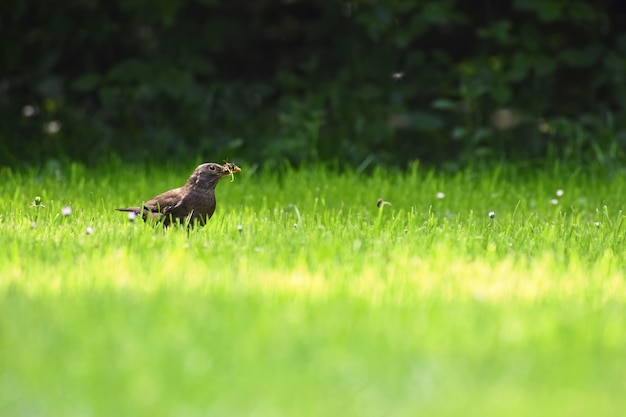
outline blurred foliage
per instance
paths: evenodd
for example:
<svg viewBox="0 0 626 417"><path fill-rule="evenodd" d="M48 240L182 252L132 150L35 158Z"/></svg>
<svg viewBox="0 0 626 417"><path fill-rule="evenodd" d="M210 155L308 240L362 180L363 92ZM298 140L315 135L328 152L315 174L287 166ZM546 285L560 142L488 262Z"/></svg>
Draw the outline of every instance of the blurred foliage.
<svg viewBox="0 0 626 417"><path fill-rule="evenodd" d="M61 3L36 0L4 0L0 6L0 161L4 164L40 163L52 158L97 162L117 154L125 160L172 160L197 157L277 164L287 159L292 162L338 160L365 169L369 163L403 165L415 159L453 167L487 158L542 158L550 155L582 161L621 157L626 140L626 7L615 0L524 0L468 2L459 0L416 1L236 0L130 0L118 3L101 0L69 0Z"/></svg>

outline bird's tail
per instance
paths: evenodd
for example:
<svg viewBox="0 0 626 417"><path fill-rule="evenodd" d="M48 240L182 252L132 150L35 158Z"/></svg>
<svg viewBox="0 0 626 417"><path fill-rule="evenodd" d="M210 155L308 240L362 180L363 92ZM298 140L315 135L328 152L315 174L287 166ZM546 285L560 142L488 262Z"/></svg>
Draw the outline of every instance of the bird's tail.
<svg viewBox="0 0 626 417"><path fill-rule="evenodd" d="M140 214L140 208L138 207L130 207L126 208L118 208L115 210L119 211L128 212L133 212L137 214Z"/></svg>

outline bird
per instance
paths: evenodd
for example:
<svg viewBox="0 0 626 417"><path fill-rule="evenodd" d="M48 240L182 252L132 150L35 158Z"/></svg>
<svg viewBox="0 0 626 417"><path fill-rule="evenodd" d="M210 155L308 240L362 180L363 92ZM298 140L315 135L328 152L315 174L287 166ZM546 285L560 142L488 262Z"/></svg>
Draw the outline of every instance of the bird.
<svg viewBox="0 0 626 417"><path fill-rule="evenodd" d="M201 227L205 225L214 213L216 207L215 188L220 179L230 175L234 179L234 173L242 171L237 165L227 162L223 165L215 163L204 163L197 166L185 184L181 187L169 190L150 199L137 207L116 208L119 211L133 213L137 216L141 216L144 221L162 222L165 229L173 223L193 227L195 223Z"/></svg>

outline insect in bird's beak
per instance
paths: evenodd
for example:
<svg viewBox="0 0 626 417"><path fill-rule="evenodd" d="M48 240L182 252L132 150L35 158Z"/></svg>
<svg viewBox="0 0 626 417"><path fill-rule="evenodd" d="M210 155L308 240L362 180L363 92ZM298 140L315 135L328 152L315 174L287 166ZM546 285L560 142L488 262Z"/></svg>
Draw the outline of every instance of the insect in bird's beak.
<svg viewBox="0 0 626 417"><path fill-rule="evenodd" d="M225 163L224 167L228 173L231 177L231 182L234 182L234 173L239 172L242 170L236 165L225 161Z"/></svg>

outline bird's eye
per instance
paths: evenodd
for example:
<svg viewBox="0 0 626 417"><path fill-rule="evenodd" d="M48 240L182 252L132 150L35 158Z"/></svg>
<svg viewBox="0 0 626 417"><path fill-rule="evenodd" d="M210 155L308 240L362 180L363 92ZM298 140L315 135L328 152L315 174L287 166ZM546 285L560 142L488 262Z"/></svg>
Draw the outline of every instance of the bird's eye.
<svg viewBox="0 0 626 417"><path fill-rule="evenodd" d="M209 165L209 168L211 171L215 171L215 166L213 165Z"/></svg>

